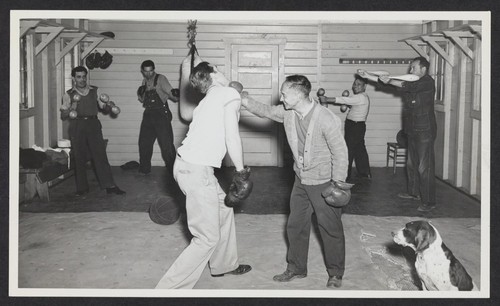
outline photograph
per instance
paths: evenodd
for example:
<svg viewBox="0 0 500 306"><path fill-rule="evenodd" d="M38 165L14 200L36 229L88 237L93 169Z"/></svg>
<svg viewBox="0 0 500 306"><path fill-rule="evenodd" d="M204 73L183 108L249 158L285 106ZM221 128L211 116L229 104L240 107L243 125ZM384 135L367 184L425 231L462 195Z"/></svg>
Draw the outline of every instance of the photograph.
<svg viewBox="0 0 500 306"><path fill-rule="evenodd" d="M9 271L9 297L204 297L303 298L490 298L490 156L491 14L487 11L357 11L220 11L48 10L10 10Z"/></svg>

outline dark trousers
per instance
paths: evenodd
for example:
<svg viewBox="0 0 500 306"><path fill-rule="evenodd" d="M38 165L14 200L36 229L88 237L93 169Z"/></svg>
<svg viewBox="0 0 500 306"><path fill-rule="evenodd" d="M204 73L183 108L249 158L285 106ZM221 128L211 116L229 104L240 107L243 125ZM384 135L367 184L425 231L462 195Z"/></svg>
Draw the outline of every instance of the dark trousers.
<svg viewBox="0 0 500 306"><path fill-rule="evenodd" d="M355 161L356 168L358 176L366 177L371 176L371 173L369 163L369 159L365 144L366 122L357 122L347 119L345 121L345 139L348 150L348 158L349 162L348 167L348 177L351 177L352 165L353 161Z"/></svg>
<svg viewBox="0 0 500 306"><path fill-rule="evenodd" d="M291 196L290 205L290 213L287 224L287 233L289 245L287 257L288 265L287 269L298 274L307 274L307 265L312 214L315 213L318 222L320 234L323 246L325 262L329 276L343 276L345 268L345 240L343 227L341 219L342 209L328 206L320 193L328 186L329 182L318 185L305 185L301 184L300 179L296 176Z"/></svg>
<svg viewBox="0 0 500 306"><path fill-rule="evenodd" d="M171 113L163 109L156 109L150 110L146 109L143 114L139 137L140 172L147 173L151 172L151 160L153 153L153 145L157 139L160 147L162 157L168 169L169 175L173 177L173 165L175 161L176 153L173 141L173 133L171 123L172 117Z"/></svg>
<svg viewBox="0 0 500 306"><path fill-rule="evenodd" d="M74 157L76 186L77 192L85 191L89 189L87 178L87 173L86 164L88 160L88 153L90 153L90 158L92 159L97 178L100 184L101 188L109 188L115 186L110 166L106 152L106 147L102 132L102 125L98 119L77 119L70 122L70 129L72 152Z"/></svg>
<svg viewBox="0 0 500 306"><path fill-rule="evenodd" d="M407 165L408 187L408 193L412 195L420 195L422 203L425 205L435 205L436 202L435 197L435 168L434 145L434 138L431 132L417 132L408 136L408 150Z"/></svg>

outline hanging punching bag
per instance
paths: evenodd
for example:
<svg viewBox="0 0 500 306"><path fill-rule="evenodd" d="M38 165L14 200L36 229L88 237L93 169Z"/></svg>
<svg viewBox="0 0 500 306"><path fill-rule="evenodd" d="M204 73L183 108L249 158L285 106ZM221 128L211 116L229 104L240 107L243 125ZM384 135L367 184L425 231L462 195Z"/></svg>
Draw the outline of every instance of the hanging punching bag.
<svg viewBox="0 0 500 306"><path fill-rule="evenodd" d="M195 45L193 44L189 53L187 57L183 61L181 67L181 76L179 89L180 93L179 105L180 115L182 119L189 122L192 121L193 111L204 96L194 88L191 84L189 80L192 69L196 66L202 61L197 52Z"/></svg>

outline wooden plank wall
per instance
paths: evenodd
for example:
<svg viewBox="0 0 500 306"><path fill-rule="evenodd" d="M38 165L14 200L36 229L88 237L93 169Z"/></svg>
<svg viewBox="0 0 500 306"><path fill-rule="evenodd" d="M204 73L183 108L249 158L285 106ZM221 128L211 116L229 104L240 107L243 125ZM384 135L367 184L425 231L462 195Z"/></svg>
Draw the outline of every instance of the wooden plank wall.
<svg viewBox="0 0 500 306"><path fill-rule="evenodd" d="M218 65L221 70L225 71L224 47L223 38L260 38L268 39L285 38L285 75L296 74L304 74L311 80L314 95L319 86L325 88L328 95L338 95L345 89L350 89L355 70L359 68L368 69L387 70L394 73L405 73L409 65L371 65L359 66L339 64L339 57L395 57L400 58L417 56L412 49L397 40L421 33L421 25L362 24L299 24L295 25L220 23L198 21L196 43L201 57ZM165 74L174 87L179 87L179 65L187 54L187 23L150 22L91 20L89 24L89 30L94 32L113 31L116 39L103 42L98 49L115 48L137 49L146 48L159 48L171 53L167 55L114 54L111 66L107 70L93 69L90 74L91 83L98 86L110 95L123 111L117 119L102 117L103 133L108 140L108 156L112 165L120 165L131 160L138 160L138 151L137 142L143 107L137 102L135 92L141 81L140 64L144 59L152 59L156 64L156 71ZM367 141L371 164L375 166L385 166L385 151L387 141L395 141L395 135L401 127L400 109L402 104L399 98L393 94L377 91L372 85L367 90L373 101L368 124ZM187 130L187 125L174 115L173 127L176 147L180 144ZM153 159L153 165L163 165L158 148L156 144ZM179 110L176 104L171 103L171 108L175 115ZM337 108L333 108L341 117L345 117Z"/></svg>

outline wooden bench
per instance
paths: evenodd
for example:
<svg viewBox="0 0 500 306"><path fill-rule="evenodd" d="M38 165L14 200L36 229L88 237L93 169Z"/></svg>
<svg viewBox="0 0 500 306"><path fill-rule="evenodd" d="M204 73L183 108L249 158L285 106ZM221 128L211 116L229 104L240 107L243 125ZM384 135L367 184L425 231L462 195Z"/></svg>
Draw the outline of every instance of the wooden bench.
<svg viewBox="0 0 500 306"><path fill-rule="evenodd" d="M27 169L21 168L19 173L21 177L21 175L25 175L24 188L20 191L24 194L19 196L21 199L28 200L32 199L37 193L42 201L46 202L50 201L49 188L54 185L74 175L74 169L60 170L60 174L58 171L58 176L50 180L44 181L40 178L40 172L44 169Z"/></svg>

